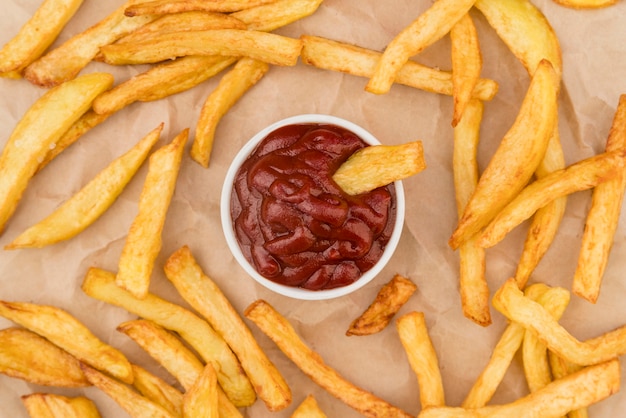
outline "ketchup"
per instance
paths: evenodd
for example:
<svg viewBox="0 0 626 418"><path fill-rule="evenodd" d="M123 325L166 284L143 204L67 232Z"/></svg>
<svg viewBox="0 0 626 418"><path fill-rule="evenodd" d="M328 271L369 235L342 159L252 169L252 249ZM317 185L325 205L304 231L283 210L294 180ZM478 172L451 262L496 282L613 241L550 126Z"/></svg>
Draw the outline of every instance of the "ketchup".
<svg viewBox="0 0 626 418"><path fill-rule="evenodd" d="M298 124L282 127L270 133L257 147L240 168L235 177L230 209L236 237L244 255L262 276L280 284L314 290L328 289L345 286L355 281L379 260L390 237L395 220L395 188L391 185L355 196L347 195L332 179L332 175L349 156L367 144L355 134L339 126L323 124Z"/></svg>

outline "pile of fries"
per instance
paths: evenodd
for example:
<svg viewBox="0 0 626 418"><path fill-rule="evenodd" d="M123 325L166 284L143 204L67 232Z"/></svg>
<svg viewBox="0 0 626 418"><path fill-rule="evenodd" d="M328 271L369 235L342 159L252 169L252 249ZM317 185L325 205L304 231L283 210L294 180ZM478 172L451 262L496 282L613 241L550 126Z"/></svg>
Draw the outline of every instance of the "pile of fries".
<svg viewBox="0 0 626 418"><path fill-rule="evenodd" d="M626 182L626 91L618 99L602 149L574 162L565 154L560 131L564 65L559 37L540 8L530 0L434 0L402 28L397 28L382 51L309 32L290 37L282 28L334 7L318 0L128 0L86 28L70 33L71 23L89 0L44 0L0 51L0 76L3 83L23 83L39 92L1 143L0 162L0 261L52 252L62 261L74 255L64 247L96 233L95 224L114 223L118 201L133 202L132 218L124 217L124 237L98 243L92 257L81 261L82 272L68 291L93 308L83 313L54 302L53 293L9 301L7 289L18 284L0 279L0 326L0 392L4 382L26 381L31 392L19 394L23 417L100 417L105 404L132 417L229 417L260 416L323 417L349 410L366 417L586 417L589 407L620 391L620 360L626 353L626 323L608 331L600 324L592 337L583 338L560 322L573 297L597 310L604 308L598 302L619 225ZM298 70L338 72L363 79L363 96L394 95L393 84L450 100L451 180L455 195L449 196L458 216L445 247L458 260L455 298L467 326L492 331L497 341L461 403L453 403L438 343L457 344L430 337L435 320L417 298L420 280L438 280L394 273L374 294L363 292L352 309L336 300L344 321L333 345L363 348L391 334L401 368L412 372L409 386L392 388L399 395L390 401L375 381L362 382L355 371L341 363L329 363L320 342L308 338L301 320L304 307L252 292L247 277L212 276L210 262L193 254L215 246L216 237L195 237L206 232L192 219L175 241L168 232L180 228L171 215L195 217L207 200L192 190L198 202L177 200L178 191L195 183L188 176L210 175L229 164L223 151L230 139L218 129L225 116L237 116L237 104L272 71ZM131 107L204 88L201 104L188 103L187 127L171 133L165 119L144 132L128 134L131 143L114 157L103 149L100 159L108 163L42 219L29 218L35 197L28 193L54 171L44 168L62 153L69 170L82 142L95 127L116 136ZM358 194L429 169L425 160L434 141L394 139L395 144L367 147L340 166L333 178L348 194ZM483 54L478 19L501 41L524 69L528 81L513 120L483 167L479 151L483 127L502 84L518 81L483 78ZM559 235L571 195L587 190L590 198L580 229L581 239L568 287L535 277L536 269ZM488 253L521 224L528 226L514 274L489 281ZM525 391L503 402L496 394L516 361L520 361ZM449 39L450 71L419 63L415 57ZM616 0L554 0L559 5L578 10L611 7ZM110 337L94 317L103 312L122 315ZM115 251L115 264L106 266L100 254ZM315 394L291 383L311 381ZM341 360L350 365L353 359L347 351Z"/></svg>

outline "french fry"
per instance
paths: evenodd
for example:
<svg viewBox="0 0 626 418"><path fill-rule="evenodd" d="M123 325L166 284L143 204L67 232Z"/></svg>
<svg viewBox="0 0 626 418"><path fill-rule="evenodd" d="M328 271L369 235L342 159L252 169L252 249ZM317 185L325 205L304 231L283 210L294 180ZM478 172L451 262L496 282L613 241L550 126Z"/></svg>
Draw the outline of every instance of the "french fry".
<svg viewBox="0 0 626 418"><path fill-rule="evenodd" d="M126 153L115 160L72 197L60 206L50 215L38 223L32 226L22 233L4 248L9 249L35 247L42 247L72 238L84 230L96 220L112 205L147 157L151 149L160 137L163 126L162 124L147 135Z"/></svg>
<svg viewBox="0 0 626 418"><path fill-rule="evenodd" d="M571 8L576 9L595 9L607 7L611 6L617 3L617 0L554 0L557 4Z"/></svg>
<svg viewBox="0 0 626 418"><path fill-rule="evenodd" d="M381 399L371 393L356 386L341 376L333 369L324 363L320 356L309 348L299 337L289 322L270 305L262 300L257 300L247 307L244 313L246 317L252 321L278 346L280 350L317 384L326 390L332 395L360 413L367 417L384 417L388 416L409 418L411 415Z"/></svg>
<svg viewBox="0 0 626 418"><path fill-rule="evenodd" d="M126 16L132 17L146 15L160 15L196 11L216 12L227 13L234 12L267 3L270 3L276 0L228 0L226 1L214 0L154 0L152 1L142 1L135 4L128 5L125 9Z"/></svg>
<svg viewBox="0 0 626 418"><path fill-rule="evenodd" d="M177 418L168 411L157 404L144 397L125 384L98 371L82 363L81 367L87 378L92 384L106 394L119 405L133 418Z"/></svg>
<svg viewBox="0 0 626 418"><path fill-rule="evenodd" d="M620 387L620 365L618 359L613 359L596 365L587 367L578 372L553 382L538 391L507 404L471 409L455 407L431 407L420 412L417 418L495 418L537 416L544 418L557 418L563 416L572 410L591 405L605 399L618 391Z"/></svg>
<svg viewBox="0 0 626 418"><path fill-rule="evenodd" d="M356 195L367 192L394 182L407 178L420 172L426 168L424 157L422 141L414 141L398 145L377 145L364 147L351 155L335 172L332 177L342 190L351 195Z"/></svg>
<svg viewBox="0 0 626 418"><path fill-rule="evenodd" d="M231 14L229 15L245 23L249 30L270 32L286 25L313 14L321 4L323 0L275 0L275 1L249 8Z"/></svg>
<svg viewBox="0 0 626 418"><path fill-rule="evenodd" d="M509 319L536 333L539 339L545 343L549 350L553 351L563 358L573 363L583 366L601 363L626 353L626 325L591 339L580 341L573 336L554 319L544 307L524 296L517 286L515 279L510 278L496 292L492 300L494 307Z"/></svg>
<svg viewBox="0 0 626 418"><path fill-rule="evenodd" d="M156 16L144 16L133 19L125 17L123 13L126 5L117 9L105 18L86 30L73 36L58 47L48 52L24 69L24 78L36 85L44 87L52 87L75 78L79 73L98 53L101 46L111 43L156 18ZM141 0L129 0L128 5Z"/></svg>
<svg viewBox="0 0 626 418"><path fill-rule="evenodd" d="M554 380L557 380L573 373L580 371L582 367L566 361L556 354L548 350L548 356L552 375ZM582 407L571 411L567 414L567 418L588 418L589 416L587 407Z"/></svg>
<svg viewBox="0 0 626 418"><path fill-rule="evenodd" d="M202 358L206 362L212 362L218 375L218 381L231 401L238 407L244 407L253 404L256 398L254 390L243 370L238 360L226 343L208 323L187 309L160 298L154 294L148 293L144 299L139 299L115 285L115 274L98 268L90 268L87 273L82 284L82 290L89 296L120 307L143 318L148 319L180 335Z"/></svg>
<svg viewBox="0 0 626 418"><path fill-rule="evenodd" d="M84 325L77 319L66 311L56 307L23 302L14 302L0 301L0 315L42 336L77 358L77 359L98 369L106 372L126 383L132 383L133 377L132 370L129 362L121 351L101 341Z"/></svg>
<svg viewBox="0 0 626 418"><path fill-rule="evenodd" d="M82 4L84 0L45 0L39 6L30 19L24 24L16 35L0 49L0 76L9 73L20 73L23 69L42 55L45 51L56 39L60 33Z"/></svg>
<svg viewBox="0 0 626 418"><path fill-rule="evenodd" d="M597 185L593 190L591 205L588 212L581 244L581 248L572 284L573 293L593 303L597 301L600 291L603 276L619 221L626 183L626 172L622 169L615 178ZM608 137L606 145L606 151L612 151L626 148L626 95L621 95L619 102Z"/></svg>
<svg viewBox="0 0 626 418"><path fill-rule="evenodd" d="M430 338L423 313L414 311L400 317L396 322L399 337L402 344L407 355L412 369L417 377L420 396L420 402L422 409L432 406L441 406L445 405L445 395L437 355Z"/></svg>
<svg viewBox="0 0 626 418"><path fill-rule="evenodd" d="M22 402L31 418L100 418L100 414L95 404L89 398L82 396L71 397L48 393L32 393L34 394L25 395L21 397Z"/></svg>
<svg viewBox="0 0 626 418"><path fill-rule="evenodd" d="M377 94L383 94L389 91L399 70L408 60L412 56L416 55L429 46L449 33L451 29L470 9L476 0L436 0L432 5L399 33L394 38L387 46L375 69L373 74L366 86L366 91Z"/></svg>
<svg viewBox="0 0 626 418"><path fill-rule="evenodd" d="M168 144L155 151L150 157L148 173L145 180L139 202L139 210L131 226L122 251L118 265L119 269L116 278L116 284L140 299L147 295L155 260L161 248L162 242L161 234L171 199L173 195L182 159L183 151L188 138L188 129L185 129Z"/></svg>
<svg viewBox="0 0 626 418"><path fill-rule="evenodd" d="M481 234L478 244L486 248L493 246L502 239L511 230L527 219L540 208L556 198L568 195L575 192L590 189L619 175L624 169L626 154L626 149L602 153L580 161L569 166L564 169L553 172L537 180L526 187L494 218Z"/></svg>
<svg viewBox="0 0 626 418"><path fill-rule="evenodd" d="M482 121L484 109L483 103L473 98L468 104L464 112L464 116L454 128L453 169L456 205L459 219L462 215L465 207L475 190L479 175L477 156L480 134L480 126ZM482 326L488 326L492 323L489 303L490 292L485 275L486 262L485 257L485 250L476 244L477 237L475 236L459 246L459 289L463 314L474 322Z"/></svg>
<svg viewBox="0 0 626 418"><path fill-rule="evenodd" d="M167 261L164 268L167 277L174 285L186 301L205 317L217 332L221 335L238 357L258 395L270 411L275 411L286 408L291 403L291 390L280 373L263 351L247 326L214 281L205 274L194 258L189 248L184 246L171 255Z"/></svg>
<svg viewBox="0 0 626 418"><path fill-rule="evenodd" d="M246 56L270 64L282 66L292 66L296 64L301 50L301 40L266 32L235 29L215 29L217 30L191 31L156 34L148 40L138 42L106 45L100 49L104 62L113 65L140 64L155 63L178 57L190 55L216 55L242 57Z"/></svg>
<svg viewBox="0 0 626 418"><path fill-rule="evenodd" d="M117 329L127 335L176 378L186 391L191 390L204 371L206 366L174 334L155 323L149 320L136 320L125 322L119 325ZM220 416L233 418L242 416L221 388L218 388L218 408ZM183 414L185 409L185 400L183 394Z"/></svg>
<svg viewBox="0 0 626 418"><path fill-rule="evenodd" d="M22 328L11 328L0 329L0 373L38 385L62 387L83 387L91 385L80 368L80 361L53 343L33 332Z"/></svg>
<svg viewBox="0 0 626 418"><path fill-rule="evenodd" d="M218 390L216 374L211 364L207 364L190 389L184 394L184 418L218 418Z"/></svg>
<svg viewBox="0 0 626 418"><path fill-rule="evenodd" d="M453 26L450 32L451 46L452 77L454 108L452 122L453 127L459 123L470 100L480 77L480 73L482 68L482 57L476 28L470 15L467 13Z"/></svg>
<svg viewBox="0 0 626 418"><path fill-rule="evenodd" d="M48 91L32 105L19 122L8 139L0 156L0 234L15 210L27 185L50 148L70 127L77 119L89 109L94 98L113 84L113 78L110 74L102 73L93 73L84 76Z"/></svg>
<svg viewBox="0 0 626 418"><path fill-rule="evenodd" d="M206 99L202 107L196 127L194 139L190 153L192 159L204 167L208 168L216 130L219 123L223 117L241 97L261 79L269 69L269 64L249 58L241 58L230 71L223 76L218 85Z"/></svg>
<svg viewBox="0 0 626 418"><path fill-rule="evenodd" d="M415 292L418 288L412 281L396 273L393 278L382 287L377 294L375 299L361 315L352 321L345 335L370 335L382 331L389 323L393 317Z"/></svg>
<svg viewBox="0 0 626 418"><path fill-rule="evenodd" d="M145 397L161 406L165 409L169 411L175 416L182 416L183 412L183 394L178 390L159 377L149 372L145 369L135 364L132 364L133 373L134 375L133 386Z"/></svg>
<svg viewBox="0 0 626 418"><path fill-rule="evenodd" d="M526 185L543 157L557 120L557 106L558 80L550 63L544 60L535 71L515 121L504 137L480 178L475 191L468 202L455 230L449 240L449 245L456 250L459 245L480 231Z"/></svg>
<svg viewBox="0 0 626 418"><path fill-rule="evenodd" d="M294 411L291 416L291 418L327 418L326 414L322 411L314 397L311 395L307 395L307 396Z"/></svg>

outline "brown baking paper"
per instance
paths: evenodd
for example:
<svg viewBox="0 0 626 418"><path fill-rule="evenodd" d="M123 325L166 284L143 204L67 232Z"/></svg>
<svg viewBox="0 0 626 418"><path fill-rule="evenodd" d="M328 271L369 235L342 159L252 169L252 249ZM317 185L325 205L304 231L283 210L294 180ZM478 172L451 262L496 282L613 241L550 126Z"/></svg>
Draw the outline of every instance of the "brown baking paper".
<svg viewBox="0 0 626 418"><path fill-rule="evenodd" d="M151 292L186 305L163 275L162 264L176 249L188 244L206 273L215 280L240 313L255 299L264 298L287 317L306 343L348 380L417 416L420 409L417 383L392 324L380 333L366 337L344 336L349 323L369 305L382 285L398 272L418 284L418 291L398 314L423 310L439 360L448 405L459 405L486 363L505 325L502 315L492 309L493 324L483 329L462 316L458 288L458 255L446 243L457 222L452 175L452 98L397 85L383 97L364 92L365 79L298 65L288 68L275 67L231 109L219 125L209 169L194 163L186 152L163 233L163 244L152 279ZM226 247L219 220L219 193L230 161L248 138L272 122L301 113L322 113L343 117L364 127L388 145L422 139L428 169L404 181L407 203L406 219L400 244L389 264L372 283L354 294L329 301L301 301L279 296L256 284L237 264ZM112 207L95 223L75 238L43 249L0 250L0 300L35 302L63 307L91 328L98 337L123 351L132 360L175 384L175 380L115 328L119 323L135 317L121 309L90 299L79 287L88 268L94 265L114 272L129 227L135 215L146 170L145 164ZM624 2L598 11L570 10L547 0L534 1L546 15L562 43L564 67L560 111L562 144L568 164L602 151L620 94L626 92L626 31ZM32 179L13 217L0 237L0 249L69 198L104 167L160 123L166 123L159 145L168 142L184 128L194 129L202 103L218 82L218 77L166 100L132 104L92 130ZM319 35L379 50L432 3L428 1L327 0L314 15L277 31L294 38L302 34ZM495 79L501 87L496 97L486 104L479 161L482 169L515 116L528 84L528 75L480 14L472 11L479 32L484 61L483 76ZM621 220L598 302L593 305L574 296L561 322L578 339L594 337L626 323L626 285L622 279L626 266L626 224ZM530 280L570 289L590 194L583 191L569 197L566 215L554 244ZM329 417L356 417L360 415L325 392L298 370L254 324L247 322L264 349L284 375L293 392L293 404L283 411L270 413L260 401L241 412L248 417L287 417L308 394L313 394ZM38 391L87 396L94 400L104 417L127 416L113 401L96 389L66 390L36 386L0 375L0 417L27 417L19 396ZM45 90L22 80L0 79L0 145L6 141L19 119ZM523 224L487 253L487 276L492 292L515 271L527 225ZM55 45L102 19L123 1L86 1L60 36ZM34 12L40 1L6 0L0 18L0 43L8 41ZM495 396L492 403L510 402L528 392L517 357ZM414 59L425 64L450 70L449 43L447 36ZM594 418L618 417L626 408L626 394L618 393L589 409ZM83 72L110 71L119 83L148 67L111 67L93 62ZM0 328L13 325L0 318Z"/></svg>

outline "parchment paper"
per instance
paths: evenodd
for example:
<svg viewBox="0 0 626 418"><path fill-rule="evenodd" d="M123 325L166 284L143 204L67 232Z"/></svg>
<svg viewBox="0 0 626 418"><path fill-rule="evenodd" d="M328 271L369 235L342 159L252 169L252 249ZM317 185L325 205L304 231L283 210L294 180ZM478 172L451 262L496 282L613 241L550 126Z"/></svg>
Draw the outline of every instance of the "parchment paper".
<svg viewBox="0 0 626 418"><path fill-rule="evenodd" d="M274 67L220 122L209 169L202 168L186 154L163 234L163 247L153 276L151 291L173 301L185 304L165 278L161 268L168 255L183 245L189 245L207 274L215 279L240 313L255 299L264 298L289 319L303 339L347 379L413 414L419 413L418 386L392 324L381 333L366 337L345 337L350 321L367 307L381 286L397 272L413 279L420 289L400 312L423 311L438 355L448 404L459 405L487 361L505 325L504 317L492 309L493 325L482 329L462 316L458 291L458 255L446 245L457 220L451 171L452 139L450 98L395 85L388 95L377 96L364 92L366 80L301 65L289 68ZM387 267L371 284L352 295L324 302L292 300L269 292L245 275L228 251L219 223L219 194L229 162L248 138L271 122L300 113L326 113L346 118L368 129L384 143L393 144L422 139L429 168L404 182L407 198L406 220L400 246ZM129 227L136 213L138 197L147 171L145 165L106 214L77 238L42 249L0 251L0 299L56 305L70 311L105 341L121 349L132 360L176 384L175 380L114 327L135 316L85 296L79 286L90 265L114 271ZM560 103L561 138L568 164L602 151L620 93L626 93L626 4L622 3L600 11L569 10L548 0L534 1L546 15L560 38L564 62L563 87ZM167 100L130 105L87 134L33 179L0 239L0 249L69 198L105 166L161 122L166 124L160 144L168 142L185 127L193 131L202 104L217 82L217 78ZM430 5L430 1L327 0L314 15L277 32L290 36L313 34L381 50L394 35ZM484 60L483 76L495 79L501 85L497 97L487 104L482 132L481 167L485 164L515 116L529 81L525 71L477 11L472 13L479 30ZM578 339L591 338L625 323L626 224L621 221L599 299L595 306L574 296L561 322ZM570 289L590 193L571 195L558 238L530 280ZM307 394L313 394L328 417L355 417L360 415L323 391L305 376L250 322L251 329L293 389L293 404L282 412L270 413L260 401L243 412L246 417L288 417ZM19 397L39 390L93 398L104 417L127 416L114 402L96 389L64 390L34 386L0 375L0 417L27 417ZM4 144L20 117L44 91L23 80L0 79L0 144ZM525 224L488 252L487 275L492 292L515 271L525 233ZM5 0L0 18L0 40L3 45L36 10L39 0ZM87 0L54 45L91 25L122 4L121 0L101 2ZM492 402L508 402L528 393L517 358ZM446 37L415 58L421 63L450 69L449 41ZM626 410L626 394L619 393L589 409L594 418L616 417ZM118 83L148 68L114 67L93 63L82 72L111 71ZM0 317L0 328L13 325Z"/></svg>

